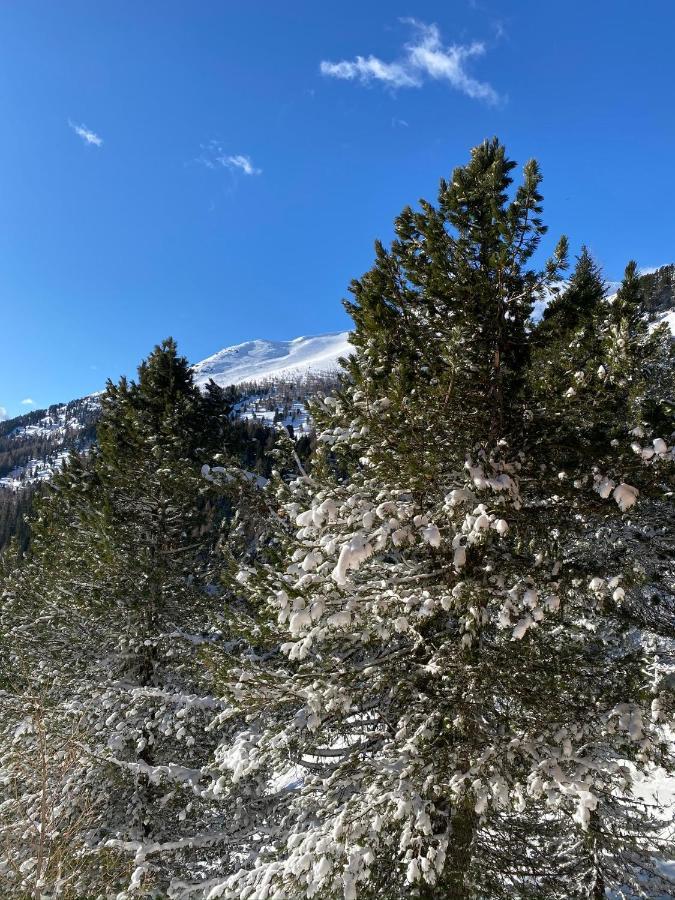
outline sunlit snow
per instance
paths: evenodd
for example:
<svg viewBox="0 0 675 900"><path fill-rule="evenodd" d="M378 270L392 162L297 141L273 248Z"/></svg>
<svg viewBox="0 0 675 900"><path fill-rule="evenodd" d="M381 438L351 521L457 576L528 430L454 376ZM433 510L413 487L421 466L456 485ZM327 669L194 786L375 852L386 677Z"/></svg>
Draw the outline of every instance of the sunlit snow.
<svg viewBox="0 0 675 900"><path fill-rule="evenodd" d="M349 332L337 332L315 336L301 337L288 341L254 340L223 349L194 366L195 381L201 385L212 379L220 386L236 385L243 382L295 377L307 374L321 374L335 372L339 369L338 358L351 355L353 349L348 340Z"/></svg>

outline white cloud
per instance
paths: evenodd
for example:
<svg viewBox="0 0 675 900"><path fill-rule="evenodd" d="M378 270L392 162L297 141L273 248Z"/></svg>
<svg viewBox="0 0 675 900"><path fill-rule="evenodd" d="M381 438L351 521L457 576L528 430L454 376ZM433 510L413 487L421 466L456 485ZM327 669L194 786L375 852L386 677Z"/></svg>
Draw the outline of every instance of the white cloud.
<svg viewBox="0 0 675 900"><path fill-rule="evenodd" d="M248 155L240 154L229 155L224 152L222 146L216 141L211 141L206 145L202 145L202 155L196 160L209 168L214 169L220 167L242 171L245 175L250 176L258 175L262 174L262 170L254 166L253 162Z"/></svg>
<svg viewBox="0 0 675 900"><path fill-rule="evenodd" d="M4 421L8 418L8 414L6 408L2 406L0 406L0 421Z"/></svg>
<svg viewBox="0 0 675 900"><path fill-rule="evenodd" d="M485 54L485 46L481 43L443 45L438 27L434 24L428 25L413 19L405 19L415 30L415 39L404 46L404 54L398 61L386 62L372 55L368 57L358 56L352 61L329 62L321 61L320 70L323 75L344 80L358 81L364 84L379 82L393 88L414 87L419 88L428 80L445 81L468 97L494 104L499 101L499 95L489 83L479 81L468 74L465 67L466 61Z"/></svg>
<svg viewBox="0 0 675 900"><path fill-rule="evenodd" d="M34 405L35 403L33 399L29 397L28 398L22 399L21 402L22 405Z"/></svg>
<svg viewBox="0 0 675 900"><path fill-rule="evenodd" d="M85 125L84 124L78 125L69 120L68 123L73 130L86 144L101 147L103 144L103 139Z"/></svg>
<svg viewBox="0 0 675 900"><path fill-rule="evenodd" d="M262 174L262 170L254 167L250 157L243 155L221 156L217 161L221 163L224 166L231 168L239 168L247 175L257 175Z"/></svg>
<svg viewBox="0 0 675 900"><path fill-rule="evenodd" d="M343 61L336 63L322 61L320 65L321 74L347 80L353 80L357 79L364 83L376 80L384 82L394 87L419 87L422 83L418 75L407 70L402 64L394 63L386 63L373 56L365 58L358 55L354 61Z"/></svg>

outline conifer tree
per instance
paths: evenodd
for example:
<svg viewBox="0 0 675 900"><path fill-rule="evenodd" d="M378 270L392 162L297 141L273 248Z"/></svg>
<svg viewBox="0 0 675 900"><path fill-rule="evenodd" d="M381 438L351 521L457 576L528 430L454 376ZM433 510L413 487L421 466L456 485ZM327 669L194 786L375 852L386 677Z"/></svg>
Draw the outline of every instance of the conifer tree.
<svg viewBox="0 0 675 900"><path fill-rule="evenodd" d="M643 702L641 716L651 700L653 720L662 720L672 699L659 688L668 683L667 672L673 660L674 619L667 585L673 581L671 564L675 521L671 497L673 449L659 435L664 434L672 442L675 357L671 335L662 326L651 333L645 315L636 264L630 261L616 298L604 300L598 269L581 257L585 270L595 269L596 290L569 292L566 322L569 327L554 331L541 326L536 332L531 372L532 386L531 433L538 446L546 445L551 481L557 476L559 496L574 513L574 526L562 520L556 524L556 539L573 587L582 577L612 594L603 600L603 641L616 643L611 658L614 681L621 677ZM591 815L586 845L592 848L591 868L597 897L605 896L605 887L626 884L636 891L648 886L655 863L645 858L650 824L646 809L606 790ZM604 501L614 500L624 516L611 515L603 504L587 496L588 486ZM604 587L601 574L622 571L622 584L608 578ZM649 748L655 761L662 750L657 741ZM665 602L654 610L654 592ZM652 436L652 445L642 446L647 433ZM636 754L642 758L642 746L635 747ZM666 766L673 762L666 752Z"/></svg>
<svg viewBox="0 0 675 900"><path fill-rule="evenodd" d="M200 471L205 459L226 448L229 410L213 385L204 398L194 385L188 364L168 339L140 366L138 382L109 383L103 398L97 445L86 458L73 458L40 508L31 558L5 581L2 602L2 655L5 690L2 707L3 831L6 837L0 868L15 896L97 897L163 896L170 879L196 855L205 869L214 856L222 860L223 812L198 795L197 785L209 783L207 763L215 741L205 728L219 707L210 672L201 659L202 648L221 639L223 599L214 562L224 504Z"/></svg>
<svg viewBox="0 0 675 900"><path fill-rule="evenodd" d="M539 328L540 332L555 334L558 338L579 328L590 322L597 311L598 304L604 299L606 292L605 284L600 269L585 245L582 250L571 278L565 290L558 294L545 308Z"/></svg>
<svg viewBox="0 0 675 900"><path fill-rule="evenodd" d="M603 341L603 328L601 323L607 319L607 311L605 283L600 270L585 246L578 259L567 288L555 297L546 308L540 321L533 327L530 344L530 358L529 377L531 393L535 403L543 396L546 407L546 421L556 419L556 429L542 428L541 441L551 439L550 453L562 448L564 453L576 453L579 461L592 457L598 435L603 434L607 423L601 419L608 410L606 394L597 391L596 371L599 367ZM576 396L581 370L588 370L590 381L579 404L592 407L586 419L589 428L582 433L577 419L568 417L571 399ZM561 384L566 384L566 391L556 389ZM563 435L562 431L567 427L570 433Z"/></svg>
<svg viewBox="0 0 675 900"><path fill-rule="evenodd" d="M648 638L628 621L635 579L621 539L638 496L636 485L618 480L626 457L597 434L602 405L572 409L573 427L561 422L562 409L577 395L539 369L544 337L531 323L532 306L565 265L564 240L542 272L529 267L543 233L539 169L528 162L521 187L511 192L512 164L498 141L487 141L440 188L438 204L402 212L390 251L377 244L375 266L352 286L355 352L340 392L314 409L320 438L312 470L277 488L284 529L281 556L238 573L253 605L270 610L281 652L235 660L228 675L232 707L219 752L221 797L249 791L260 799L240 870L209 883L208 898L380 898L591 897L621 886L633 894L665 887L648 852L659 845L645 809L629 797L632 781L666 758L661 723L671 701ZM598 315L604 288L592 303L580 284L597 287L597 272L586 253L575 271L579 301L567 294L563 322L550 331L551 341ZM672 479L673 449L656 437L652 488L666 504L662 479ZM581 455L567 442L576 434L602 456Z"/></svg>

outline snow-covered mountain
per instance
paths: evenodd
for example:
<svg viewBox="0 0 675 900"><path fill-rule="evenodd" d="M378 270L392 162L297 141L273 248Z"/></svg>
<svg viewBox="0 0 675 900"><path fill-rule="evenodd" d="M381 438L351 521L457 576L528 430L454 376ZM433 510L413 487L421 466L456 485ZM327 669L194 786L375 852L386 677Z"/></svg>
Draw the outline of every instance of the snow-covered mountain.
<svg viewBox="0 0 675 900"><path fill-rule="evenodd" d="M282 423L300 433L310 428L304 402L314 391L324 389L324 376L335 376L339 369L338 358L348 356L353 349L348 342L348 331L303 337L287 341L253 340L223 349L193 366L196 382L202 386L212 379L221 387L255 383L235 406L235 413L239 418L269 423ZM18 491L49 479L73 450L81 451L91 444L95 435L95 423L99 413L99 398L96 394L84 399L31 412L17 418L0 423L0 490Z"/></svg>
<svg viewBox="0 0 675 900"><path fill-rule="evenodd" d="M54 405L45 410L35 410L11 420L0 422L0 489L18 490L50 479L54 470L59 469L70 453L86 449L95 439L96 425L100 412L100 404L97 394L65 404Z"/></svg>
<svg viewBox="0 0 675 900"><path fill-rule="evenodd" d="M353 349L348 342L348 332L337 332L315 336L301 337L288 341L252 340L222 350L194 366L195 378L198 384L204 384L212 379L222 387L254 381L264 381L281 379L292 380L310 374L323 374L335 372L339 369L338 358L348 356Z"/></svg>

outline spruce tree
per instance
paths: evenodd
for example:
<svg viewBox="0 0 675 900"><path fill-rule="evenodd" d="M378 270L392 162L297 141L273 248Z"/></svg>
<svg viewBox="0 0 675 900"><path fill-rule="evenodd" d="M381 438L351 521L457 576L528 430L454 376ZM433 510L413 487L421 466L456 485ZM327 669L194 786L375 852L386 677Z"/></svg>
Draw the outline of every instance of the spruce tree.
<svg viewBox="0 0 675 900"><path fill-rule="evenodd" d="M198 787L209 784L208 763L214 743L206 728L220 704L214 693L212 676L201 657L203 648L222 639L224 601L214 556L224 512L223 499L200 471L216 450L227 451L228 407L213 386L204 397L194 385L189 365L168 339L140 367L137 382L109 383L103 398L97 445L85 458L74 457L39 508L31 556L4 584L1 613L3 670L6 688L2 703L3 825L6 841L0 865L14 896L104 897L163 896L172 877L197 857L203 871L214 857L222 859L223 811L199 795Z"/></svg>
<svg viewBox="0 0 675 900"><path fill-rule="evenodd" d="M239 871L212 882L208 897L436 898L589 897L623 885L626 891L664 888L648 852L659 844L645 808L630 798L632 782L667 757L660 724L671 702L647 637L629 619L635 580L620 536L630 527L637 480L606 487L625 459L611 438L600 444L596 416L606 415L602 405L573 409L574 427L562 422L569 386L539 371L544 338L530 321L534 302L557 279L565 258L564 240L542 272L530 267L543 233L539 169L528 162L521 187L511 191L512 164L497 141L487 141L440 188L438 204L403 210L389 251L378 243L373 269L352 285L355 352L340 390L315 408L319 440L311 471L278 488L281 558L241 570L239 577L253 605L269 611L280 651L235 660L228 676L233 720L218 752L223 798L251 790L269 810L251 817L246 860ZM566 298L565 329L581 328L601 310L602 287L594 300ZM671 477L672 449L660 438L652 488L665 505L671 502L658 484ZM588 285L598 273L584 254L575 274ZM576 434L601 457L581 456L569 442ZM283 802L272 786L285 785Z"/></svg>

